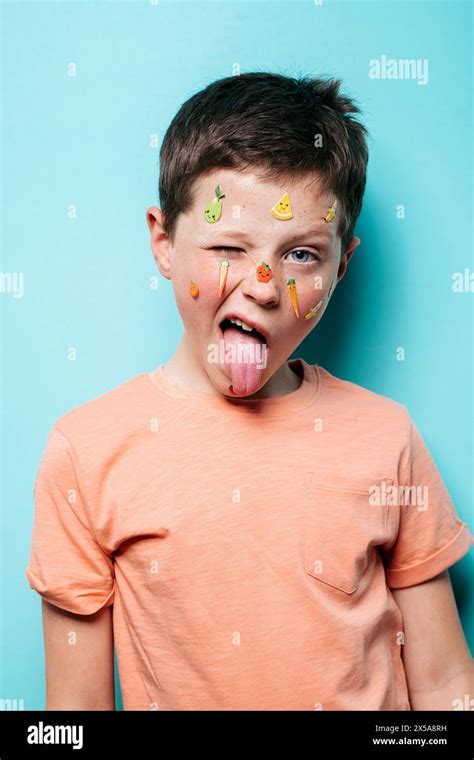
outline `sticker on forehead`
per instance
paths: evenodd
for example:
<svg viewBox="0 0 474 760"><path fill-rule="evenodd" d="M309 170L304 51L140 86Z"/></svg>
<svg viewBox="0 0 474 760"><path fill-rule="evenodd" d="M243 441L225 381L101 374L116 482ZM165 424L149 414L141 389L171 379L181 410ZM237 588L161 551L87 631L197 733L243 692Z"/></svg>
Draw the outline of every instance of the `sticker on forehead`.
<svg viewBox="0 0 474 760"><path fill-rule="evenodd" d="M295 279L292 278L287 280L287 285L290 298L293 309L297 318L299 318L299 312L297 296Z"/></svg>
<svg viewBox="0 0 474 760"><path fill-rule="evenodd" d="M288 193L285 193L276 204L272 207L271 212L272 216L279 220L288 220L293 218L292 210L290 201Z"/></svg>
<svg viewBox="0 0 474 760"><path fill-rule="evenodd" d="M204 211L204 215L207 222L211 224L216 222L220 219L222 211L222 200L225 196L220 185L217 185L215 189L215 197L209 203Z"/></svg>
<svg viewBox="0 0 474 760"><path fill-rule="evenodd" d="M272 278L273 274L271 269L269 265L262 261L260 265L258 266L256 272L258 282L269 282Z"/></svg>
<svg viewBox="0 0 474 760"><path fill-rule="evenodd" d="M225 260L222 260L220 265L219 276L219 297L221 297L224 291L226 283L229 264L229 261Z"/></svg>
<svg viewBox="0 0 474 760"><path fill-rule="evenodd" d="M336 214L337 203L337 199L335 199L332 205L328 210L326 216L324 217L324 221L326 222L330 222L335 218Z"/></svg>

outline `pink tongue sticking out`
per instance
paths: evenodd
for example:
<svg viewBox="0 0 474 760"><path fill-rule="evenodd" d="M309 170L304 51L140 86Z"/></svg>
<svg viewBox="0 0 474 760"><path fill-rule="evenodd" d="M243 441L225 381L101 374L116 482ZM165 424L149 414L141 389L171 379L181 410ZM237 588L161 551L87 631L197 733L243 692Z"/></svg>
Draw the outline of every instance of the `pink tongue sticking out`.
<svg viewBox="0 0 474 760"><path fill-rule="evenodd" d="M236 395L249 395L258 391L261 382L264 360L264 347L261 340L255 333L245 332L234 327L228 327L224 332L226 362L230 365L232 388Z"/></svg>

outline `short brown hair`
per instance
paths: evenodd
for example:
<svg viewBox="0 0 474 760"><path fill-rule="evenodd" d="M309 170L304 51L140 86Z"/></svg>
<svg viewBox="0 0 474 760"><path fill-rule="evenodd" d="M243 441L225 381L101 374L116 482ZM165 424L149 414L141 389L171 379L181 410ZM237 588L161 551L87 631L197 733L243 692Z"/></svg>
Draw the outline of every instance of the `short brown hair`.
<svg viewBox="0 0 474 760"><path fill-rule="evenodd" d="M291 78L280 74L261 72L250 72L217 80L192 96L182 105L170 124L164 137L160 152L159 195L166 233L173 239L178 215L188 210L193 203L192 192L193 184L198 177L219 168L263 170L262 178L295 178L310 174L317 175L324 190L334 193L340 201L338 234L342 237L343 254L353 234L353 230L360 212L365 187L368 156L366 128L350 114L361 113L354 101L339 92L342 80L309 77ZM322 135L322 147L316 147L317 135Z"/></svg>

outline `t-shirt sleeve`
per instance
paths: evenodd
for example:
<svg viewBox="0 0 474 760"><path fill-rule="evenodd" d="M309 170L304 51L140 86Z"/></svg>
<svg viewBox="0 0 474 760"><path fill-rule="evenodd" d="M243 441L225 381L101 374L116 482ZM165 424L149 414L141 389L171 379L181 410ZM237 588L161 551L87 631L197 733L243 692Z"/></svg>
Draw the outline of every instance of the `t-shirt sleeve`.
<svg viewBox="0 0 474 760"><path fill-rule="evenodd" d="M34 503L35 507L29 563L26 569L26 574L30 588L35 590L48 602L70 612L82 614L91 614L113 603L114 593L114 571L113 560L105 553L96 540L91 523L87 497L77 456L68 439L55 425L50 431L36 477L34 489Z"/></svg>
<svg viewBox="0 0 474 760"><path fill-rule="evenodd" d="M397 505L391 505L389 509L398 509L400 513L398 534L396 539L390 547L382 547L388 587L396 589L407 587L421 583L444 571L463 557L474 543L474 538L467 524L460 519L438 469L415 423L410 419L409 441L401 463L402 472Z"/></svg>

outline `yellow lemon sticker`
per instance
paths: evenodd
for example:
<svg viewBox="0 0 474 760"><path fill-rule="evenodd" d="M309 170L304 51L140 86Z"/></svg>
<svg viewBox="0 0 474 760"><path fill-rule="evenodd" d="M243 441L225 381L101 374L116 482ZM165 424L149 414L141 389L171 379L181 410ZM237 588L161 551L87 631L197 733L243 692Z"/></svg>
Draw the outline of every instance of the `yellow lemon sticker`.
<svg viewBox="0 0 474 760"><path fill-rule="evenodd" d="M276 204L272 207L271 212L273 217L279 220L288 220L293 218L292 210L290 201L288 193L285 193Z"/></svg>

